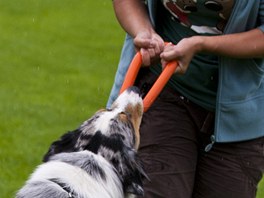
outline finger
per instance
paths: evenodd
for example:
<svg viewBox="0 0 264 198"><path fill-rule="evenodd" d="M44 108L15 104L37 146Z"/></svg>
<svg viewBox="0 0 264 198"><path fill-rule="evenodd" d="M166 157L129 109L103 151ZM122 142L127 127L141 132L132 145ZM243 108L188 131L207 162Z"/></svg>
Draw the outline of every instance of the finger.
<svg viewBox="0 0 264 198"><path fill-rule="evenodd" d="M166 45L165 44L163 52L165 52L172 51L175 47L176 46L171 43L170 43Z"/></svg>
<svg viewBox="0 0 264 198"><path fill-rule="evenodd" d="M151 44L153 47L155 54L156 55L160 55L161 51L162 52L164 48L164 43L159 41L160 40L155 39L153 40L152 40Z"/></svg>
<svg viewBox="0 0 264 198"><path fill-rule="evenodd" d="M151 59L155 57L156 55L155 49L154 48L150 48L149 50L148 48L148 52Z"/></svg>
<svg viewBox="0 0 264 198"><path fill-rule="evenodd" d="M158 44L156 44L153 48L154 53L155 55L159 55L161 52L160 48Z"/></svg>
<svg viewBox="0 0 264 198"><path fill-rule="evenodd" d="M167 61L170 61L179 59L180 57L174 49L173 47L168 47L170 48L165 48L163 52L162 52L160 56L162 60L163 59Z"/></svg>
<svg viewBox="0 0 264 198"><path fill-rule="evenodd" d="M161 59L161 62L162 70L165 68L168 63L168 62L163 59Z"/></svg>
<svg viewBox="0 0 264 198"><path fill-rule="evenodd" d="M136 37L134 40L134 45L138 48L148 48L152 47L153 44L151 43L151 39L141 38Z"/></svg>
<svg viewBox="0 0 264 198"><path fill-rule="evenodd" d="M185 67L181 64L183 63L178 62L178 65L174 73L177 74L178 74L182 75L186 73L186 69L184 69Z"/></svg>
<svg viewBox="0 0 264 198"><path fill-rule="evenodd" d="M159 40L158 44L161 51L162 52L164 50L165 46L165 42L163 40Z"/></svg>
<svg viewBox="0 0 264 198"><path fill-rule="evenodd" d="M166 48L167 47L173 46L175 45L171 42L165 42L167 43L163 46Z"/></svg>
<svg viewBox="0 0 264 198"><path fill-rule="evenodd" d="M140 52L142 56L142 62L143 66L149 66L150 64L150 55L148 50L143 48L142 49L141 47Z"/></svg>

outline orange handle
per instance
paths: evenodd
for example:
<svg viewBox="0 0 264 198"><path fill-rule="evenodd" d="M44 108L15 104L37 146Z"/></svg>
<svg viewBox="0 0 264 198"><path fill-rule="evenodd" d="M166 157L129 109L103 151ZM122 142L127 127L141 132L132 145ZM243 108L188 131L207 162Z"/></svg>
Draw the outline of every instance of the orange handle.
<svg viewBox="0 0 264 198"><path fill-rule="evenodd" d="M169 62L164 69L154 84L145 97L143 101L144 107L144 112L146 112L153 103L160 93L168 81L174 73L178 65L177 61L171 61L173 62Z"/></svg>
<svg viewBox="0 0 264 198"><path fill-rule="evenodd" d="M132 60L129 67L127 72L122 86L120 90L120 94L124 91L129 87L133 85L135 81L140 68L142 64L142 57L140 53L141 52L137 52L133 59Z"/></svg>
<svg viewBox="0 0 264 198"><path fill-rule="evenodd" d="M154 84L145 97L143 101L144 107L144 112L146 112L155 100L162 90L168 81L175 71L178 65L177 61L173 61L168 63ZM124 91L129 87L133 85L134 83L140 68L142 64L142 57L140 53L141 52L137 52L132 61L130 65L126 74L125 79L122 86L120 90L120 94Z"/></svg>

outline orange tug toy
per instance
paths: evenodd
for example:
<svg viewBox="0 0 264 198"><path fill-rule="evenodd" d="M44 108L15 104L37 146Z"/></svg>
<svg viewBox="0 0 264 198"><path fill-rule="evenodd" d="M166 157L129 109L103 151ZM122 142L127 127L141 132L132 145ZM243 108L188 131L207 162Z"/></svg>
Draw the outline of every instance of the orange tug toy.
<svg viewBox="0 0 264 198"><path fill-rule="evenodd" d="M143 100L144 108L144 112L146 112L155 100L162 90L168 81L175 71L178 65L177 61L172 61L167 64L160 75L156 81ZM133 85L135 81L140 68L142 64L142 57L140 53L141 52L137 52L132 61L129 67L127 72L122 86L120 90L120 94L124 91L129 87Z"/></svg>

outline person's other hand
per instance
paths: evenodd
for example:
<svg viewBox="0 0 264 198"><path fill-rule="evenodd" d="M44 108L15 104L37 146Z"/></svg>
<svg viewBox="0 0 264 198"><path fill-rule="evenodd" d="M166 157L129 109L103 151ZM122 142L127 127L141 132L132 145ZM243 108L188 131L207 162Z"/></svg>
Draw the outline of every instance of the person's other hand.
<svg viewBox="0 0 264 198"><path fill-rule="evenodd" d="M185 74L193 57L199 50L198 44L198 40L194 37L189 37L191 38L185 38L180 41L177 45L173 45L172 43L167 44L164 49L160 56L163 69L168 63L169 62L174 60L178 62L178 66L175 71L175 73L181 74Z"/></svg>

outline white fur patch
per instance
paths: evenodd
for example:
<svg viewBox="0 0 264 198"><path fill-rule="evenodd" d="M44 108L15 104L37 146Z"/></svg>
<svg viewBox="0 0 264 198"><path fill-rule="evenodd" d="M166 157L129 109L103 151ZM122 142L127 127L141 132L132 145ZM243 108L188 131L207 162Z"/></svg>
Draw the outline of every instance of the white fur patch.
<svg viewBox="0 0 264 198"><path fill-rule="evenodd" d="M111 165L103 158L95 154L94 156L106 173L106 180L102 180L96 179L92 177L79 167L68 164L63 162L55 161L50 161L39 166L33 174L27 183L37 181L42 181L46 180L48 182L49 179L59 178L61 182L68 184L70 188L74 189L75 193L78 193L78 197L95 198L124 198L123 192L122 185L119 179L113 169ZM82 152L87 152L86 150Z"/></svg>
<svg viewBox="0 0 264 198"><path fill-rule="evenodd" d="M103 132L107 132L108 130L109 124L111 119L118 115L120 113L125 111L125 109L128 105L135 106L139 104L142 106L143 106L143 102L141 97L136 93L132 92L134 91L129 92L125 91L120 95L114 103L113 105L114 107L113 111L107 112L107 111L102 113L102 114L97 120L95 123L95 129Z"/></svg>

